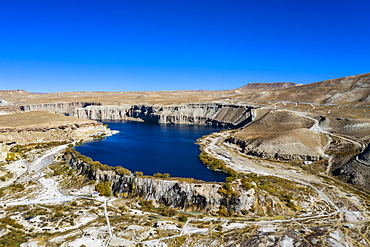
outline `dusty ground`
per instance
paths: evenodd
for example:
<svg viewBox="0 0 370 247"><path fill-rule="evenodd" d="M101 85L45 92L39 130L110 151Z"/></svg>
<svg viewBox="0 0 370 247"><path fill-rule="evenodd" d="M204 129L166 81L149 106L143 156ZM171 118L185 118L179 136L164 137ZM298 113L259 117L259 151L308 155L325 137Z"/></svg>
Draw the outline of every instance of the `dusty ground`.
<svg viewBox="0 0 370 247"><path fill-rule="evenodd" d="M32 112L28 112L16 113L12 114L0 115L0 129L5 128L17 128L21 129L30 128L41 128L56 127L61 125L76 124L80 124L95 123L94 121L75 118L69 117L63 115L45 111L34 111Z"/></svg>

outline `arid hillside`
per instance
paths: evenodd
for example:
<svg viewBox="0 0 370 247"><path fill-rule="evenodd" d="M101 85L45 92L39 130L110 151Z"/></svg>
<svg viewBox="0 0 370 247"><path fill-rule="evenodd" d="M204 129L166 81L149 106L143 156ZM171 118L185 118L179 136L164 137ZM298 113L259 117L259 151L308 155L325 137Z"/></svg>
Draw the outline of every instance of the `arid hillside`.
<svg viewBox="0 0 370 247"><path fill-rule="evenodd" d="M250 83L246 85L235 90L235 91L242 92L247 92L252 90L257 91L276 90L294 87L303 85L304 84L299 84L287 82L277 82L275 83Z"/></svg>
<svg viewBox="0 0 370 247"><path fill-rule="evenodd" d="M10 148L15 146L17 144L21 145L25 144L36 143L65 142L69 142L78 141L82 139L88 138L92 135L98 132L105 132L105 128L102 123L90 120L80 119L46 111L31 111L33 112L14 113L12 114L0 115L0 161L5 159Z"/></svg>
<svg viewBox="0 0 370 247"><path fill-rule="evenodd" d="M198 124L212 124L230 127L236 129L227 141L240 146L242 152L257 158L298 162L308 161L318 162L326 172L337 176L345 181L354 183L370 189L370 173L366 162L358 157L369 157L363 153L370 143L370 73L330 80L304 85L284 82L276 83L252 83L234 90L212 91L203 90L147 92L65 92L44 94L30 93L22 90L0 91L1 106L0 113L9 115L3 124L9 123L11 116L16 119L18 115L8 113L21 112L50 111L77 117L73 120L77 125L80 118L104 120L137 119L143 121L159 123ZM53 117L36 117L39 122L34 126L42 126L41 122L56 124L59 119L54 119L54 113ZM14 123L26 127L31 123L22 120ZM353 162L357 168L352 170Z"/></svg>
<svg viewBox="0 0 370 247"><path fill-rule="evenodd" d="M246 93L235 98L246 100L265 101L278 101L299 102L303 102L325 104L335 104L339 105L354 104L361 105L370 103L370 73L358 75L324 81L300 86L277 90L269 91L265 91L258 93Z"/></svg>
<svg viewBox="0 0 370 247"><path fill-rule="evenodd" d="M230 99L254 101L266 102L279 101L345 105L365 105L370 103L370 73L358 75L335 79L304 85L284 82L274 83L251 83L237 89L230 90L214 91L199 90L189 91L133 92L66 92L43 94L30 93L22 90L0 90L0 99L18 105L22 105L46 103L76 102L99 103L106 105L126 103L124 104L137 104L141 103L154 104L163 104L194 103Z"/></svg>

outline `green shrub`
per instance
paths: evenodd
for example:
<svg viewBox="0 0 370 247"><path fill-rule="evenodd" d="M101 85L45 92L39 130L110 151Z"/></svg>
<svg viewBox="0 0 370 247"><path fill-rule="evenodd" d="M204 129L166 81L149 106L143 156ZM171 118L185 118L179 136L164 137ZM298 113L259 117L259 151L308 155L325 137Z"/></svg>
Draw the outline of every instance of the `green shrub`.
<svg viewBox="0 0 370 247"><path fill-rule="evenodd" d="M232 189L232 188L230 183L226 183L223 185L224 189L228 191Z"/></svg>
<svg viewBox="0 0 370 247"><path fill-rule="evenodd" d="M101 194L99 195L106 196L112 196L111 183L110 181L106 181L108 182L104 182L98 183L95 187L96 191L97 191Z"/></svg>
<svg viewBox="0 0 370 247"><path fill-rule="evenodd" d="M220 214L226 217L228 216L228 212L227 208L223 205L221 205L219 210L219 214Z"/></svg>
<svg viewBox="0 0 370 247"><path fill-rule="evenodd" d="M296 211L296 207L294 203L291 200L293 199L291 195L283 195L283 201L284 201L286 206L293 209L295 211Z"/></svg>
<svg viewBox="0 0 370 247"><path fill-rule="evenodd" d="M160 173L156 173L152 175L154 176L152 177L161 178L162 178L162 174Z"/></svg>
<svg viewBox="0 0 370 247"><path fill-rule="evenodd" d="M25 186L22 184L18 183L14 183L10 185L10 186L12 190L21 191L25 189Z"/></svg>
<svg viewBox="0 0 370 247"><path fill-rule="evenodd" d="M243 178L241 181L243 187L247 190L248 190L254 187L252 184L250 184L247 178Z"/></svg>
<svg viewBox="0 0 370 247"><path fill-rule="evenodd" d="M163 173L165 174L160 173L156 173L152 176L158 178L169 178L170 176L170 174L168 173Z"/></svg>
<svg viewBox="0 0 370 247"><path fill-rule="evenodd" d="M0 246L14 247L18 247L23 243L27 242L27 239L25 234L21 231L12 231L7 234L0 237Z"/></svg>
<svg viewBox="0 0 370 247"><path fill-rule="evenodd" d="M122 175L131 175L131 171L127 169L120 166L114 167L109 166L105 164L103 164L98 161L94 161L89 157L82 155L78 152L73 149L73 147L68 147L65 152L65 156L66 155L74 154L76 159L81 160L85 163L89 164L90 165L90 169L94 170L111 171L115 171L117 174Z"/></svg>
<svg viewBox="0 0 370 247"><path fill-rule="evenodd" d="M143 172L138 171L137 170L134 174L135 177L139 177L143 176Z"/></svg>
<svg viewBox="0 0 370 247"><path fill-rule="evenodd" d="M127 169L120 166L116 166L118 167L115 167L115 170L117 174L122 175L131 175L131 171Z"/></svg>
<svg viewBox="0 0 370 247"><path fill-rule="evenodd" d="M0 223L2 223L6 225L11 226L16 228L21 229L24 227L18 223L13 219L7 216L7 217L2 218L0 219Z"/></svg>
<svg viewBox="0 0 370 247"><path fill-rule="evenodd" d="M232 169L225 166L227 165L223 162L224 161L212 157L208 155L204 152L201 152L198 157L200 161L210 169L213 170L218 171L222 171L226 173L232 177L238 177L238 173Z"/></svg>
<svg viewBox="0 0 370 247"><path fill-rule="evenodd" d="M171 217L177 214L177 211L175 209L169 208L164 208L161 213L161 215L169 217Z"/></svg>
<svg viewBox="0 0 370 247"><path fill-rule="evenodd" d="M221 187L218 191L218 193L222 194L224 196L229 198L233 197L237 197L239 196L239 192L237 192L237 191L233 189L232 185L229 183L224 183L223 187Z"/></svg>
<svg viewBox="0 0 370 247"><path fill-rule="evenodd" d="M228 213L230 217L233 217L235 213L234 210L231 209L231 211L230 209Z"/></svg>
<svg viewBox="0 0 370 247"><path fill-rule="evenodd" d="M7 153L6 161L15 161L16 159L16 154L14 153Z"/></svg>
<svg viewBox="0 0 370 247"><path fill-rule="evenodd" d="M153 208L154 207L153 202L152 200L142 200L144 201L140 201L139 204L144 210L149 210Z"/></svg>
<svg viewBox="0 0 370 247"><path fill-rule="evenodd" d="M180 215L178 219L180 220L178 221L185 222L188 220L188 217L185 215Z"/></svg>

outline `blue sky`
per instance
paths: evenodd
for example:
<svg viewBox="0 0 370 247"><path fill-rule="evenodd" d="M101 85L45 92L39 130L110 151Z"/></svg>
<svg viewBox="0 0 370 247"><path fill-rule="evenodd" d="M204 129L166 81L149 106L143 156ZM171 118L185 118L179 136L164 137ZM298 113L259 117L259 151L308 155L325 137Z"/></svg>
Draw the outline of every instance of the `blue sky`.
<svg viewBox="0 0 370 247"><path fill-rule="evenodd" d="M370 72L370 1L366 0L319 0L281 1L271 0L178 1L144 0L136 1L114 0L51 0L39 1L1 0L0 5L0 89L22 89L33 92L84 91L149 91L202 89L215 90L236 88L252 82L286 82L307 83Z"/></svg>

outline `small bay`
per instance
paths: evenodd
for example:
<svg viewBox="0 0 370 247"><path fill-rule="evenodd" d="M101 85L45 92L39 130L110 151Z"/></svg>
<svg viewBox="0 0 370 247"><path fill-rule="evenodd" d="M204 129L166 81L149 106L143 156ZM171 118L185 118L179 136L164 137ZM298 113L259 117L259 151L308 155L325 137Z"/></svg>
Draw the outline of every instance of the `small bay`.
<svg viewBox="0 0 370 247"><path fill-rule="evenodd" d="M226 174L209 170L197 159L200 152L199 146L195 144L196 140L202 136L208 134L222 130L222 128L210 126L193 125L167 124L157 124L141 122L127 121L108 121L104 124L108 124L110 129L120 131L119 133L101 140L85 143L75 148L78 152L102 163L112 166L121 166L130 170L133 172L140 171L147 175L152 175L157 172L162 173L168 173L173 177L185 177L198 179L206 181L224 181Z"/></svg>

